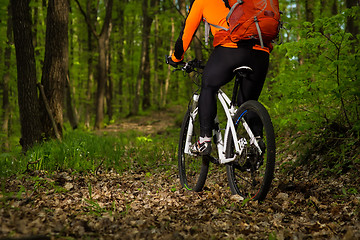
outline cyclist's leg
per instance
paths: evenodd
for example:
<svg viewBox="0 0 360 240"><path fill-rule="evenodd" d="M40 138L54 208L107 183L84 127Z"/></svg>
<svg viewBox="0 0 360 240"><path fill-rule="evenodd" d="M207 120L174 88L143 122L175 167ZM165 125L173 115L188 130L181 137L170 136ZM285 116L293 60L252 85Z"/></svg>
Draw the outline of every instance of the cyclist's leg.
<svg viewBox="0 0 360 240"><path fill-rule="evenodd" d="M242 54L237 49L227 48L219 46L215 48L209 58L203 73L201 91L199 101L199 107L200 129L201 129L200 134L202 136L211 136L215 117L217 113L216 103L217 103L216 95L219 88L227 83L232 80L234 76L233 69L238 65L237 61L233 61L232 58L236 55Z"/></svg>
<svg viewBox="0 0 360 240"><path fill-rule="evenodd" d="M238 106L245 102L249 100L258 100L263 87L268 69L269 63L269 55L267 52L256 50L251 50L248 56L246 65L253 69L253 74L249 75L250 79L245 79L240 82L240 89L238 93ZM249 114L246 119L250 127L253 131L255 136L262 136L262 129L263 127L261 121L257 116L253 114Z"/></svg>

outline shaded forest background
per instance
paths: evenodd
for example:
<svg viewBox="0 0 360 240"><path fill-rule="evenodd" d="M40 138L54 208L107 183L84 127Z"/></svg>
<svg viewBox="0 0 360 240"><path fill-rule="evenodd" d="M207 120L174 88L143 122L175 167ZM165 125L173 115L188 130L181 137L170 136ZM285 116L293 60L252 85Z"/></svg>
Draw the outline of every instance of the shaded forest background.
<svg viewBox="0 0 360 240"><path fill-rule="evenodd" d="M173 105L186 105L188 98L192 92L190 79L180 74L171 74L172 69L164 63L164 56L170 54L180 31L189 6L189 0L124 0L120 1L106 0L22 0L4 1L0 1L0 63L1 131L0 135L2 152L11 152L20 147L25 151L38 142L53 138L62 139L64 126L85 129L101 129L106 125L125 118L154 110L164 110ZM276 45L271 55L271 64L266 83L260 100L269 110L280 138L290 137L305 133L313 139L330 142L337 146L343 146L340 154L338 149L327 149L330 155L332 150L343 157L336 162L359 163L360 159L356 149L359 145L360 119L360 76L359 46L360 8L358 0L279 0L284 24L279 40L282 44ZM185 60L196 58L206 60L212 48L211 44L204 46L204 30L201 24Z"/></svg>

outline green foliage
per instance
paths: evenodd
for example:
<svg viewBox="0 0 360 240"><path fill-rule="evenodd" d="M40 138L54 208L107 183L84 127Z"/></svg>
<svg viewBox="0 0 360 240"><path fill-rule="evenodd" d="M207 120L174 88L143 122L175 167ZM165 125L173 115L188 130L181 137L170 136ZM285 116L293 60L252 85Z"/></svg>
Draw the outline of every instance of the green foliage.
<svg viewBox="0 0 360 240"><path fill-rule="evenodd" d="M175 158L176 147L174 141L168 141L164 138L158 137L142 136L135 132L131 132L120 134L116 136L108 134L102 136L80 130L67 132L62 142L56 140L48 141L34 147L24 156L19 153L18 154L4 153L0 155L0 176L7 176L21 172L38 170L53 171L72 169L76 171L97 173L99 171L113 170L120 172L130 169L134 171L140 171L153 168L162 164L166 168L172 165Z"/></svg>
<svg viewBox="0 0 360 240"><path fill-rule="evenodd" d="M358 80L360 76L359 65L359 47L356 43L360 40L355 38L351 34L345 31L344 26L349 10L335 16L318 19L313 23L305 22L298 33L302 36L299 41L288 42L275 48L275 57L284 56L282 60L275 60L276 67L272 69L269 87L271 91L264 95L264 102L268 101L279 128L283 129L291 126L298 131L322 128L324 124L335 122L347 128L357 127L360 118L359 111L359 101L360 85Z"/></svg>
<svg viewBox="0 0 360 240"><path fill-rule="evenodd" d="M360 81L359 46L360 36L354 36L346 30L348 17L359 18L360 8L356 7L344 11L336 15L316 15L315 22L294 22L293 18L289 18L291 29L286 32L288 41L275 47L271 57L271 66L266 85L260 100L267 105L278 133L278 147L286 153L284 157L288 158L287 154L296 154L298 161L284 163L283 168L294 168L299 165L306 165L310 167L311 172L320 171L323 176L344 174L351 170L356 171L359 166L358 156L360 110Z"/></svg>

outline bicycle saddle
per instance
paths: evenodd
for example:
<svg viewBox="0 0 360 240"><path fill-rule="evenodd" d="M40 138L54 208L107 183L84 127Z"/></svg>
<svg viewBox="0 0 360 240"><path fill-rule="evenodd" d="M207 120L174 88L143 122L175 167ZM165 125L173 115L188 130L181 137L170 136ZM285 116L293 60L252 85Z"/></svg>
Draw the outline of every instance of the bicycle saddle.
<svg viewBox="0 0 360 240"><path fill-rule="evenodd" d="M243 75L247 75L252 73L253 72L252 68L251 68L247 66L241 66L236 68L232 71L235 73L238 73Z"/></svg>

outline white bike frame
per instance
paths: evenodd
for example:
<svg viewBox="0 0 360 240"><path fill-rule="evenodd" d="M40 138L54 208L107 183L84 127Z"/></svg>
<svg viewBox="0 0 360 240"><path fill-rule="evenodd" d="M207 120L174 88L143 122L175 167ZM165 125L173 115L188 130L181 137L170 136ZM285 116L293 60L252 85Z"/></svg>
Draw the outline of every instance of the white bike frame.
<svg viewBox="0 0 360 240"><path fill-rule="evenodd" d="M219 163L222 164L228 163L235 160L236 157L241 155L245 148L245 145L247 145L247 142L245 138L238 139L237 136L234 124L232 119L235 114L237 110L231 103L231 101L227 95L220 89L218 92L217 96L223 108L227 118L227 122L224 134L224 138L222 138L222 134L220 130L216 132L217 136L217 143L216 143L218 151ZM190 116L187 133L186 141L184 150L185 154L188 154L194 156L190 151L191 140L193 132L193 121L198 113L198 108L196 107L190 114ZM235 151L234 156L230 158L226 158L225 153L225 148L228 143L229 136L230 132L231 133L233 144L234 142ZM241 119L242 123L248 134L250 138L250 144L253 144L257 147L261 155L261 150L250 128L244 119ZM193 97L193 101L197 102L200 95L194 94Z"/></svg>

